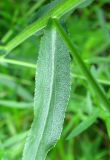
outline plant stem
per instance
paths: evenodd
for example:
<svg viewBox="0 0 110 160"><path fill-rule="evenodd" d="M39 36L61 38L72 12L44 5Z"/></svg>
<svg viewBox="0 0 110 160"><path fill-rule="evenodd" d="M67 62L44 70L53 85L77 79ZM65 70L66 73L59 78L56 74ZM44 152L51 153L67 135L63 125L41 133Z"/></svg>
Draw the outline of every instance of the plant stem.
<svg viewBox="0 0 110 160"><path fill-rule="evenodd" d="M21 61L14 60L10 59L1 58L0 61L2 63L7 63L11 64L18 65L31 68L36 68L36 65L34 64L29 63Z"/></svg>
<svg viewBox="0 0 110 160"><path fill-rule="evenodd" d="M30 68L36 69L36 65L35 64L26 62L14 60L15 59L11 60L13 59L0 58L0 63L6 63L15 65L22 66ZM88 79L84 76L80 75L79 75L75 73L71 73L71 76L74 78L86 80ZM110 87L110 82L107 80L100 79L96 79L98 83L100 83L104 85L109 85Z"/></svg>
<svg viewBox="0 0 110 160"><path fill-rule="evenodd" d="M49 12L43 17L42 17L38 20L29 26L22 32L9 42L6 46L7 53L8 52L10 52L11 51L20 44L28 38L44 28L46 25L50 17L57 17L58 19L62 17L65 14L70 11L74 8L75 8L82 3L86 1L87 0L65 0L65 1L59 4L53 9Z"/></svg>
<svg viewBox="0 0 110 160"><path fill-rule="evenodd" d="M110 104L104 93L101 89L99 85L97 83L93 76L92 76L90 72L87 68L85 64L81 58L77 49L72 43L68 37L68 36L65 32L61 25L60 24L57 19L53 19L53 22L58 31L62 37L65 43L70 51L71 52L72 52L76 61L80 68L80 69L83 73L87 79L89 83L93 88L97 95L100 101L103 105L103 109L105 109L105 110L110 112Z"/></svg>
<svg viewBox="0 0 110 160"><path fill-rule="evenodd" d="M45 1L46 0L41 0L37 2L36 3L28 12L27 11L26 17L29 16L42 5Z"/></svg>

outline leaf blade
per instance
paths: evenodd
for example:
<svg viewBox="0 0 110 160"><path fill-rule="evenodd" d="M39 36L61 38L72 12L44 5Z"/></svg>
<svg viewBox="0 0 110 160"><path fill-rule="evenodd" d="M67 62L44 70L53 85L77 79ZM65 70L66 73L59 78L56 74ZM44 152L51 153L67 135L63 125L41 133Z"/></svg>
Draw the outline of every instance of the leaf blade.
<svg viewBox="0 0 110 160"><path fill-rule="evenodd" d="M23 156L23 160L41 160L45 159L47 153L56 143L60 136L62 130L65 113L66 108L69 97L70 89L70 60L69 53L62 40L56 30L53 26L49 25L46 30L44 36L41 41L40 53L37 67L38 71L37 87L35 90L34 120L26 143Z"/></svg>
<svg viewBox="0 0 110 160"><path fill-rule="evenodd" d="M75 137L82 133L84 131L92 125L96 120L99 115L99 110L97 109L95 109L91 115L86 118L86 120L82 121L72 132L68 135L67 140L71 140L70 139Z"/></svg>

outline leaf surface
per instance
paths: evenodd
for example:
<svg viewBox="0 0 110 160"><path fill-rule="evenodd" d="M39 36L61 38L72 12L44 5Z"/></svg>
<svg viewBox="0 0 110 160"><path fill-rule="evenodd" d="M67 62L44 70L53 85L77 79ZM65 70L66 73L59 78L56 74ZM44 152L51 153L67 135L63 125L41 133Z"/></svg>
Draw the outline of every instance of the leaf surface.
<svg viewBox="0 0 110 160"><path fill-rule="evenodd" d="M28 136L27 139L23 155L23 160L44 160L49 150L55 145L57 141L60 137L63 126L64 116L65 118L65 113L69 97L70 91L70 58L69 53L62 40L60 36L52 24L51 25L49 24L44 34L44 36L41 41L40 50L37 68L38 72L37 77L35 81L36 84L34 104L34 120Z"/></svg>

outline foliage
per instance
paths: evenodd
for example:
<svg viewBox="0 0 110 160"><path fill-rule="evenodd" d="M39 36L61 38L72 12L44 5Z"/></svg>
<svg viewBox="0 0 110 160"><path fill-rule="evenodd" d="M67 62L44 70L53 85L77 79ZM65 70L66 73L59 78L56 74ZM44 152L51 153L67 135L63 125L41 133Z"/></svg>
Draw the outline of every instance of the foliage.
<svg viewBox="0 0 110 160"><path fill-rule="evenodd" d="M31 160L40 159L45 159L46 156L49 150L55 145L61 134L66 109L68 100L69 100L70 86L70 60L69 53L65 45L60 36L55 28L51 23L47 27L43 37L40 44L40 48L37 66L37 71L38 73L36 77L35 97L34 98L34 119L27 140L24 151L23 160L27 160L33 159Z"/></svg>
<svg viewBox="0 0 110 160"><path fill-rule="evenodd" d="M109 149L110 145L109 141L110 131L109 121L110 121L109 113L110 85L110 58L109 54L110 50L109 46L110 44L110 26L109 22L110 16L109 10L110 4L109 0L94 1L92 4L91 1L69 0L64 2L61 0L58 4L57 0L55 4L50 3L50 7L49 12L47 12L48 8L43 6L49 6L47 0L35 1L29 0L17 1L5 0L0 2L0 47L0 111L0 127L1 131L0 136L0 159L7 160L5 159L16 160L21 159L23 149L28 130L33 119L33 102L35 69L39 50L40 40L43 33L41 30L46 26L50 16L60 19L60 18L64 19L63 28L57 20L52 20L56 28L54 28L61 37L59 42L64 44L63 50L66 46L70 50L71 60L71 94L66 114L63 132L61 138L54 149L48 155L47 159L79 160L106 160L110 159ZM48 66L52 63L45 61L45 56L52 53L48 49L48 54L43 53L44 55L42 59L42 65ZM39 71L39 65L37 65L37 75L39 82L42 77L41 71ZM61 85L61 94L65 87ZM52 29L48 34L47 39L49 38ZM64 83L70 77L67 76ZM58 62L64 66L63 62ZM56 56L60 56L57 52ZM50 41L49 40L44 42L46 43ZM66 32L62 29L65 28ZM66 95L66 92L62 93ZM36 117L35 111L34 116ZM62 116L64 117L64 112ZM49 129L48 132L52 129Z"/></svg>

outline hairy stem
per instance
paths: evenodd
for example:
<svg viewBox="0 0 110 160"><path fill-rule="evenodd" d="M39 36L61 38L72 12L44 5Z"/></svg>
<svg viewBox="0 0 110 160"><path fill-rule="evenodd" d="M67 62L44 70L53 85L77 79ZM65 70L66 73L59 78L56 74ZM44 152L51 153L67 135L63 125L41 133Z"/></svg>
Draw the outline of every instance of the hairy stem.
<svg viewBox="0 0 110 160"><path fill-rule="evenodd" d="M77 63L80 68L80 69L83 73L87 79L89 83L92 87L96 93L100 101L103 105L103 108L108 111L110 112L110 104L104 93L101 89L99 85L97 83L93 76L92 76L90 72L87 68L85 64L81 58L77 49L72 43L68 37L68 36L65 32L61 25L60 24L57 19L53 19L53 22L60 34L65 42L65 43L70 51L71 52L72 52Z"/></svg>

